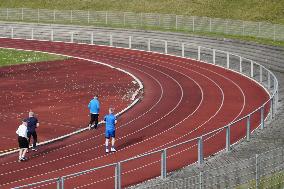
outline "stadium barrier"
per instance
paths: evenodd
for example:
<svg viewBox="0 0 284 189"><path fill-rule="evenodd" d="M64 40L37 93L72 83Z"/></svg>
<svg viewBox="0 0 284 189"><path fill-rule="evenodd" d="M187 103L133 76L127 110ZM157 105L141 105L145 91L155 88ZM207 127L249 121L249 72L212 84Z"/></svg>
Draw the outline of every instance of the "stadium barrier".
<svg viewBox="0 0 284 189"><path fill-rule="evenodd" d="M184 178L178 178L169 180L154 184L149 184L146 186L139 186L139 189L174 189L178 188L180 189L211 188L249 188L247 189L257 188L255 189L262 188L264 189L269 188L282 188L284 185L284 147L281 148L277 148L260 154L256 154L252 157L231 163L224 164L219 167L215 168L210 168L210 164L208 167L203 167L202 170L196 170L191 172L188 177ZM131 189L138 186L128 187Z"/></svg>
<svg viewBox="0 0 284 189"><path fill-rule="evenodd" d="M125 27L130 28L153 29L159 29L173 31L181 31L197 33L209 33L244 36L269 39L276 41L284 41L284 25L277 24L273 24L266 22L258 22L237 20L203 17L168 14L144 13L123 12L107 11L93 11L71 10L54 10L40 9L18 8L0 8L0 20L43 23L62 24L74 24L98 26Z"/></svg>
<svg viewBox="0 0 284 189"><path fill-rule="evenodd" d="M198 147L197 161L198 165L203 165L204 160L203 143L213 135L223 131L226 133L226 144L224 148L226 152L230 151L233 144L230 143L231 139L231 131L237 123L245 121L246 140L249 141L251 134L254 130L251 127L251 117L260 113L259 128L264 130L265 124L265 120L269 118L272 119L275 115L278 105L278 94L279 90L277 78L270 70L259 64L251 60L232 53L204 47L191 44L139 37L114 34L100 33L89 31L71 31L63 28L59 29L47 28L38 26L33 28L3 26L0 30L0 37L5 38L48 41L76 43L103 45L111 46L121 48L127 48L165 54L172 56L177 56L197 60L206 64L212 64L237 72L245 77L249 78L263 86L270 95L270 98L260 106L247 115L224 126L211 132L198 137L161 149L143 154L115 163L64 176L27 185L16 187L17 188L24 188L34 186L39 187L43 184L51 184L55 182L58 189L63 189L65 181L84 174L109 167L115 167L115 189L121 189L121 167L126 163L133 160L159 153L161 154L161 178L166 178L167 174L167 151L173 148L176 148L182 145L194 142ZM201 173L198 187L203 185L203 177ZM269 114L265 118L265 111L269 108ZM260 180L256 178L255 185L258 186ZM259 178L258 170L255 177ZM282 162L283 160L283 152L282 154Z"/></svg>

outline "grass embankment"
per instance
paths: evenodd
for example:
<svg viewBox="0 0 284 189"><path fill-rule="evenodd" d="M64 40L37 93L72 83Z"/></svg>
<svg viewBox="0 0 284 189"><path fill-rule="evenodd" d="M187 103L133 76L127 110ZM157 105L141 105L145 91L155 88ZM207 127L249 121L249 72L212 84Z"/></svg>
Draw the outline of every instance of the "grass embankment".
<svg viewBox="0 0 284 189"><path fill-rule="evenodd" d="M66 59L66 57L62 56L60 56L44 53L28 51L15 50L7 49L0 49L0 66L5 66L17 64L31 63L47 61L60 60Z"/></svg>
<svg viewBox="0 0 284 189"><path fill-rule="evenodd" d="M272 174L272 175L261 178L259 184L259 188L262 189L270 188L277 189L283 189L284 185L284 173L283 171L281 172ZM248 183L241 185L235 188L238 189L248 189L246 188L255 189L256 187L255 180L253 180Z"/></svg>
<svg viewBox="0 0 284 189"><path fill-rule="evenodd" d="M284 0L211 0L103 0L66 0L62 1L54 0L10 0L8 1L0 1L0 7L8 8L20 8L24 7L29 8L52 9L94 10L101 11L99 10L118 11L143 12L155 13L172 14L185 15L204 16L218 18L224 18L257 21L266 21L280 24L284 24Z"/></svg>
<svg viewBox="0 0 284 189"><path fill-rule="evenodd" d="M75 10L117 11L126 12L128 11L133 12L142 12L183 15L196 16L202 16L215 18L232 19L250 21L254 21L269 22L277 24L284 24L284 0L249 0L251 1L243 0L103 0L105 1L97 0L67 0L63 1L53 0L24 0L26 1L18 0L10 0L8 1L0 1L0 7L5 8L24 8L42 9ZM173 30L173 32L179 32L205 36L210 36L224 38L231 38L246 41L251 41L264 44L284 47L284 41L280 42L267 39L234 35L227 35L225 34L204 32L200 33L185 31ZM160 28L149 28L143 27L137 29L160 30L164 30ZM117 26L107 25L107 27L126 28L132 28L125 26ZM69 23L61 23L64 24L71 24ZM103 25L95 25L98 26L105 26Z"/></svg>

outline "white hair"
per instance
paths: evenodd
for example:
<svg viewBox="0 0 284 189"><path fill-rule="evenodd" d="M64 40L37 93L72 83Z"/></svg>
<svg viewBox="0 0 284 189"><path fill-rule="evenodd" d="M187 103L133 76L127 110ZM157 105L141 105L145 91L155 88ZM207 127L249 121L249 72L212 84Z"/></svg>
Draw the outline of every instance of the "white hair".
<svg viewBox="0 0 284 189"><path fill-rule="evenodd" d="M29 117L33 117L34 116L34 112L30 111L29 113Z"/></svg>

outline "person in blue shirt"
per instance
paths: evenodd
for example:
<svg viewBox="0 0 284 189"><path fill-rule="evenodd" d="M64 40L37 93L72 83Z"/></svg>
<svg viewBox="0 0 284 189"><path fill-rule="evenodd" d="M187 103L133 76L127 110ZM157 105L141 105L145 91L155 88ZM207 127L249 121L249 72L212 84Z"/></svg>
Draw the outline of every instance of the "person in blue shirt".
<svg viewBox="0 0 284 189"><path fill-rule="evenodd" d="M116 152L116 150L114 146L115 142L115 124L117 123L116 116L114 114L113 108L109 108L109 114L104 117L105 127L105 134L106 142L105 140L106 153L110 152L109 151L108 145L109 143L109 139L112 138L111 145L111 152Z"/></svg>
<svg viewBox="0 0 284 189"><path fill-rule="evenodd" d="M98 99L98 95L97 95L89 102L88 107L90 111L90 119L91 119L89 123L89 129L95 128L96 129L98 125L98 121L100 108L100 104Z"/></svg>

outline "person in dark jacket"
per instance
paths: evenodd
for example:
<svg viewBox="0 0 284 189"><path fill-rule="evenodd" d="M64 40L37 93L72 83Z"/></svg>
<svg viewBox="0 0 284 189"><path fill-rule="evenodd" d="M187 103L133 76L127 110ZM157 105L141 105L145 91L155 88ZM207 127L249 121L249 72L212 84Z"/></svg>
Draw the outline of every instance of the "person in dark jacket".
<svg viewBox="0 0 284 189"><path fill-rule="evenodd" d="M40 127L39 126L39 123L37 118L34 116L34 112L30 111L29 113L29 117L25 120L27 120L27 127L28 133L27 131L28 143L30 144L31 137L33 137L33 145L32 149L33 151L37 151L36 147L37 139L37 135L36 128Z"/></svg>

